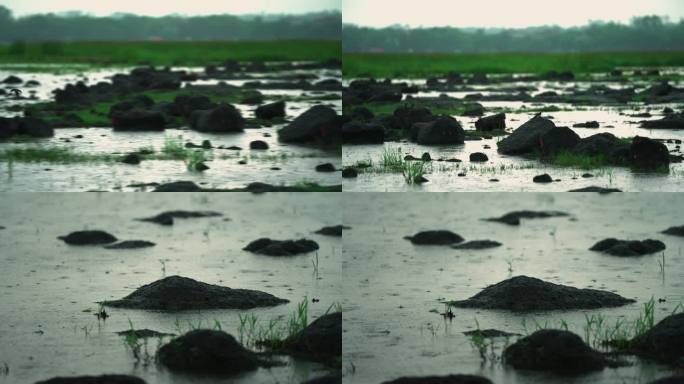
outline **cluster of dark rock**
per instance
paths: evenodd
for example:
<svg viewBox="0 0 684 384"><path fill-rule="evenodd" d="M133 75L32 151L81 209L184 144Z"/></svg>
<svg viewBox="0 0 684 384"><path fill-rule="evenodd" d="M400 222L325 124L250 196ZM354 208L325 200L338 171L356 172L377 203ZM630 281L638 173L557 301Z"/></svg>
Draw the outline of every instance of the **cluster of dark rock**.
<svg viewBox="0 0 684 384"><path fill-rule="evenodd" d="M0 117L0 140L9 138L15 136L24 136L38 138L54 137L54 131L52 127L44 121L44 120L32 117L16 117L12 118Z"/></svg>
<svg viewBox="0 0 684 384"><path fill-rule="evenodd" d="M474 240L465 242L464 238L457 234L448 230L431 230L419 232L412 236L407 236L403 238L412 242L412 244L419 245L450 245L452 249L467 250L475 250L492 248L501 246L502 244L496 241L490 240Z"/></svg>
<svg viewBox="0 0 684 384"><path fill-rule="evenodd" d="M57 237L61 240L70 245L81 246L89 246L102 245L108 249L135 249L152 247L156 245L155 243L144 240L127 240L118 242L117 238L107 232L99 230L85 230L73 232L65 236Z"/></svg>

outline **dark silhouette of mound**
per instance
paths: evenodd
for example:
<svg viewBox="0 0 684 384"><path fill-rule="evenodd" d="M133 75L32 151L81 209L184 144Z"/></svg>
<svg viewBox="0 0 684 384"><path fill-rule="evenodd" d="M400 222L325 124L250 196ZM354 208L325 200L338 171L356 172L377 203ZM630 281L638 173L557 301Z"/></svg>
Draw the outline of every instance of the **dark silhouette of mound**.
<svg viewBox="0 0 684 384"><path fill-rule="evenodd" d="M271 256L292 256L317 250L319 248L318 244L314 241L306 239L292 240L274 240L267 238L260 238L250 243L242 249L250 252L260 254Z"/></svg>
<svg viewBox="0 0 684 384"><path fill-rule="evenodd" d="M408 236L404 237L406 239L417 245L446 245L459 243L465 240L459 235L450 231L446 230L431 230L429 231L423 231L416 234L412 236Z"/></svg>
<svg viewBox="0 0 684 384"><path fill-rule="evenodd" d="M106 232L99 230L88 230L84 231L79 231L70 233L66 236L61 236L57 238L62 240L66 243L72 245L100 245L113 243L117 241L117 238L110 234Z"/></svg>
<svg viewBox="0 0 684 384"><path fill-rule="evenodd" d="M530 211L524 210L522 211L516 211L508 213L500 217L496 218L491 218L483 219L486 221L499 222L510 225L520 225L520 219L536 219L541 218L562 217L569 216L569 214L564 212L556 211Z"/></svg>

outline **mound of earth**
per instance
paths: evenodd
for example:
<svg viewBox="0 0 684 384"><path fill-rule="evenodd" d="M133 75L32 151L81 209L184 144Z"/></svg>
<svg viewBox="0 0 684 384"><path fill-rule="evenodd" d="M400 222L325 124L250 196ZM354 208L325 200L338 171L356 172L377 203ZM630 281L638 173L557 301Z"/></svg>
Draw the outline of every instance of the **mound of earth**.
<svg viewBox="0 0 684 384"><path fill-rule="evenodd" d="M578 374L602 369L610 364L607 359L599 352L591 348L578 336L568 331L549 329L543 329L535 332L519 340L504 350L503 356L505 363L517 369L522 369L540 371L549 371L568 374Z"/></svg>
<svg viewBox="0 0 684 384"><path fill-rule="evenodd" d="M522 211L514 211L497 218L488 218L483 220L504 223L510 225L520 225L520 219L532 219L543 218L562 217L569 216L569 214L565 212L557 211L531 211L526 210Z"/></svg>
<svg viewBox="0 0 684 384"><path fill-rule="evenodd" d="M318 361L327 361L341 356L342 350L342 312L336 312L321 316L310 324L300 332L290 337L284 341L284 349L296 355Z"/></svg>
<svg viewBox="0 0 684 384"><path fill-rule="evenodd" d="M193 182L189 181L177 181L173 182L162 184L155 188L152 192L201 192L202 188Z"/></svg>
<svg viewBox="0 0 684 384"><path fill-rule="evenodd" d="M143 240L129 240L107 245L103 248L110 249L135 249L151 247L155 246L156 244L152 242Z"/></svg>
<svg viewBox="0 0 684 384"><path fill-rule="evenodd" d="M191 331L171 341L160 348L158 354L159 362L170 370L180 372L203 373L230 375L255 370L261 366L266 365L256 354L246 349L231 335L222 331L202 329Z"/></svg>
<svg viewBox="0 0 684 384"><path fill-rule="evenodd" d="M429 231L423 231L416 234L412 236L407 236L403 238L410 240L413 244L420 245L446 245L459 243L465 240L459 235L450 231L446 230L431 230Z"/></svg>
<svg viewBox="0 0 684 384"><path fill-rule="evenodd" d="M490 309L502 309L514 311L559 310L590 309L620 306L634 302L634 300L625 298L612 292L592 289L580 289L573 287L546 282L539 279L526 276L517 276L487 287L470 299L451 302L455 307Z"/></svg>
<svg viewBox="0 0 684 384"><path fill-rule="evenodd" d="M613 238L609 238L600 241L593 245L590 250L604 253L612 255L625 257L630 256L638 256L655 253L664 250L666 247L664 243L658 240L648 239L642 241L622 240Z"/></svg>
<svg viewBox="0 0 684 384"><path fill-rule="evenodd" d="M134 330L130 329L128 330L116 332L118 335L126 337L130 335L135 335L136 338L153 338L151 337L157 338L167 336L174 336L174 334L168 333L159 332L154 330L146 329L136 329Z"/></svg>
<svg viewBox="0 0 684 384"><path fill-rule="evenodd" d="M151 222L156 223L162 225L173 225L175 218L183 219L188 218L192 218L215 217L222 216L222 213L217 212L213 211L195 211L177 210L172 211L166 211L154 216L146 218L138 219L140 221Z"/></svg>
<svg viewBox="0 0 684 384"><path fill-rule="evenodd" d="M113 243L117 241L116 237L104 231L98 230L87 230L83 231L78 231L70 233L66 236L61 236L57 238L62 240L66 243L72 245L100 245Z"/></svg>
<svg viewBox="0 0 684 384"><path fill-rule="evenodd" d="M409 377L403 377L389 381L386 381L381 384L493 384L490 380L484 377L473 375L469 375L455 374L457 375L437 376Z"/></svg>
<svg viewBox="0 0 684 384"><path fill-rule="evenodd" d="M292 256L317 250L319 247L315 241L306 239L292 240L274 240L267 238L260 238L250 243L243 249L250 252L260 254L271 256Z"/></svg>
<svg viewBox="0 0 684 384"><path fill-rule="evenodd" d="M88 376L66 377L58 377L47 380L37 382L34 384L146 384L146 382L138 377L126 375L102 375L100 376Z"/></svg>
<svg viewBox="0 0 684 384"><path fill-rule="evenodd" d="M475 250L492 248L501 246L502 244L496 241L490 240L475 240L451 246L454 249L460 249Z"/></svg>
<svg viewBox="0 0 684 384"><path fill-rule="evenodd" d="M595 192L601 194L605 194L617 192L623 192L619 189L613 188L607 188L595 186L588 186L590 187L586 187L577 189L570 190L567 192Z"/></svg>
<svg viewBox="0 0 684 384"><path fill-rule="evenodd" d="M342 225L336 225L334 226L330 226L324 227L316 231L315 232L315 233L323 235L330 236L341 237L344 229L350 229L350 227Z"/></svg>
<svg viewBox="0 0 684 384"><path fill-rule="evenodd" d="M630 343L630 350L640 356L650 358L667 363L674 364L680 363L684 357L684 313L677 313L669 316L660 321L652 328L641 335L633 339Z"/></svg>
<svg viewBox="0 0 684 384"><path fill-rule="evenodd" d="M488 329L480 330L475 330L463 332L465 335L470 336L479 335L480 337L487 338L505 337L520 336L516 333L512 333L495 329Z"/></svg>
<svg viewBox="0 0 684 384"><path fill-rule="evenodd" d="M684 226L674 226L672 227L671 227L662 232L662 233L676 236L684 236Z"/></svg>
<svg viewBox="0 0 684 384"><path fill-rule="evenodd" d="M189 278L177 276L170 276L143 286L122 299L102 302L105 306L138 309L173 311L208 309L248 309L258 307L273 306L289 302L288 301L260 291L243 289L237 289L204 283Z"/></svg>

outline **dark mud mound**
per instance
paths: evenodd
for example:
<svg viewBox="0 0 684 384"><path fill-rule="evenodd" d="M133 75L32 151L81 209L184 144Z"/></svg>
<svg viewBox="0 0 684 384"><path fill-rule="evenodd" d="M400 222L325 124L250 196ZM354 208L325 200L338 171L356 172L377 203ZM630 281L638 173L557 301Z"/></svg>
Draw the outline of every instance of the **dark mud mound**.
<svg viewBox="0 0 684 384"><path fill-rule="evenodd" d="M446 230L432 230L430 231L423 231L416 234L412 236L408 236L404 237L406 239L417 245L446 245L459 243L465 240L459 235L450 231Z"/></svg>
<svg viewBox="0 0 684 384"><path fill-rule="evenodd" d="M303 384L342 384L342 378L341 374L333 374L329 375L313 379L302 383Z"/></svg>
<svg viewBox="0 0 684 384"><path fill-rule="evenodd" d="M116 332L118 335L126 337L133 334L137 338L153 338L151 337L157 338L167 336L174 336L174 334L168 333L159 332L154 330L146 329L138 329L134 330L130 329L132 330L128 330Z"/></svg>
<svg viewBox="0 0 684 384"><path fill-rule="evenodd" d="M66 243L72 245L100 245L113 243L117 241L117 238L110 234L104 231L98 230L88 230L82 231L73 232L66 236L61 236L57 238L62 240Z"/></svg>
<svg viewBox="0 0 684 384"><path fill-rule="evenodd" d="M459 375L437 376L409 377L403 377L393 380L384 382L381 384L493 384L490 380L484 377L473 375L465 375L457 374Z"/></svg>
<svg viewBox="0 0 684 384"><path fill-rule="evenodd" d="M517 369L522 369L540 371L549 371L568 374L578 374L602 369L608 365L606 358L600 353L589 346L578 336L568 331L547 329L537 331L532 334L521 339L512 345L505 349L503 356L505 363Z"/></svg>
<svg viewBox="0 0 684 384"><path fill-rule="evenodd" d="M510 225L520 225L520 219L536 219L541 218L564 217L569 216L569 214L565 212L557 211L526 211L516 211L508 213L500 217L496 218L488 218L483 220L488 221L504 223Z"/></svg>
<svg viewBox="0 0 684 384"><path fill-rule="evenodd" d="M590 187L586 187L577 189L570 190L567 192L593 192L601 194L605 194L617 192L623 192L619 189L613 188L607 188L595 186L588 186Z"/></svg>
<svg viewBox="0 0 684 384"><path fill-rule="evenodd" d="M681 364L684 353L684 313L679 313L666 317L649 330L640 336L633 339L630 343L630 349L637 355L650 358L667 363L674 364Z"/></svg>
<svg viewBox="0 0 684 384"><path fill-rule="evenodd" d="M610 292L592 289L580 289L568 286L555 284L526 276L517 276L489 286L474 296L466 300L452 302L454 306L466 308L499 309L515 311L555 310L590 309L621 306L635 301Z"/></svg>
<svg viewBox="0 0 684 384"><path fill-rule="evenodd" d="M311 252L319 249L318 244L314 241L306 239L292 240L274 240L267 238L260 238L250 243L242 249L250 252L260 254L271 256L291 256Z"/></svg>
<svg viewBox="0 0 684 384"><path fill-rule="evenodd" d="M500 330L494 329L487 329L481 330L477 330L467 331L462 333L468 336L473 336L477 335L483 338L490 338L505 337L520 336L516 333L512 333Z"/></svg>
<svg viewBox="0 0 684 384"><path fill-rule="evenodd" d="M175 181L177 182L172 182L160 185L155 188L153 192L201 192L203 189L193 182L189 181Z"/></svg>
<svg viewBox="0 0 684 384"><path fill-rule="evenodd" d="M154 216L146 218L138 219L139 221L150 222L162 225L173 225L175 219L214 217L222 216L222 213L217 212L213 211L195 211L176 210L172 211L166 211Z"/></svg>
<svg viewBox="0 0 684 384"><path fill-rule="evenodd" d="M667 249L664 243L658 240L648 239L642 241L622 240L613 238L609 238L600 241L593 245L590 250L604 253L616 256L626 257L633 256L638 256L655 253Z"/></svg>
<svg viewBox="0 0 684 384"><path fill-rule="evenodd" d="M684 236L684 226L675 226L671 227L662 232L664 234L672 235L677 236Z"/></svg>
<svg viewBox="0 0 684 384"><path fill-rule="evenodd" d="M452 246L453 249L476 250L487 249L501 246L502 244L496 241L490 240L473 240L475 241L470 241Z"/></svg>
<svg viewBox="0 0 684 384"><path fill-rule="evenodd" d="M152 247L156 245L155 243L149 241L141 240L128 240L105 246L106 249L136 249Z"/></svg>
<svg viewBox="0 0 684 384"><path fill-rule="evenodd" d="M126 375L103 375L101 376L89 376L67 377L58 377L43 381L36 382L35 384L146 384L146 382L138 377Z"/></svg>
<svg viewBox="0 0 684 384"><path fill-rule="evenodd" d="M330 236L341 237L343 233L343 230L348 229L350 229L350 227L342 225L337 225L333 226L330 226L324 227L314 232L317 234L325 235L326 236Z"/></svg>
<svg viewBox="0 0 684 384"><path fill-rule="evenodd" d="M203 329L191 331L161 347L158 353L159 362L170 370L181 372L221 374L229 375L254 370L265 364L254 353L244 348L233 336L221 331Z"/></svg>
<svg viewBox="0 0 684 384"><path fill-rule="evenodd" d="M317 361L329 361L340 357L342 352L342 312L336 312L324 315L314 321L297 334L292 336L285 340L284 345L284 349L298 356Z"/></svg>
<svg viewBox="0 0 684 384"><path fill-rule="evenodd" d="M199 282L189 278L177 276L171 276L140 287L124 299L103 302L103 304L112 307L140 309L174 311L208 309L249 309L257 307L270 306L286 303L289 301L260 291L243 289L233 289L226 287Z"/></svg>

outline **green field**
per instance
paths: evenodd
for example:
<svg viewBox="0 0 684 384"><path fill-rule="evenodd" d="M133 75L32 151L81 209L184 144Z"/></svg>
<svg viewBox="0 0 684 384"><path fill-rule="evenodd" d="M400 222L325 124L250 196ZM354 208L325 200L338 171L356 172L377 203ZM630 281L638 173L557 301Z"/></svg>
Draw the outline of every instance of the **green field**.
<svg viewBox="0 0 684 384"><path fill-rule="evenodd" d="M341 58L341 41L248 41L234 42L220 41L198 42L49 42L0 44L0 63L75 63L98 64L135 64L170 65L206 65L210 63L219 63L227 60L250 61L323 61Z"/></svg>
<svg viewBox="0 0 684 384"><path fill-rule="evenodd" d="M613 52L609 53L503 53L481 54L423 54L347 53L343 54L343 75L348 78L372 76L378 78L422 78L430 76L444 75L452 71L463 73L544 73L551 70L562 71L571 71L577 73L606 72L616 68L627 67L643 67L684 66L684 52Z"/></svg>

